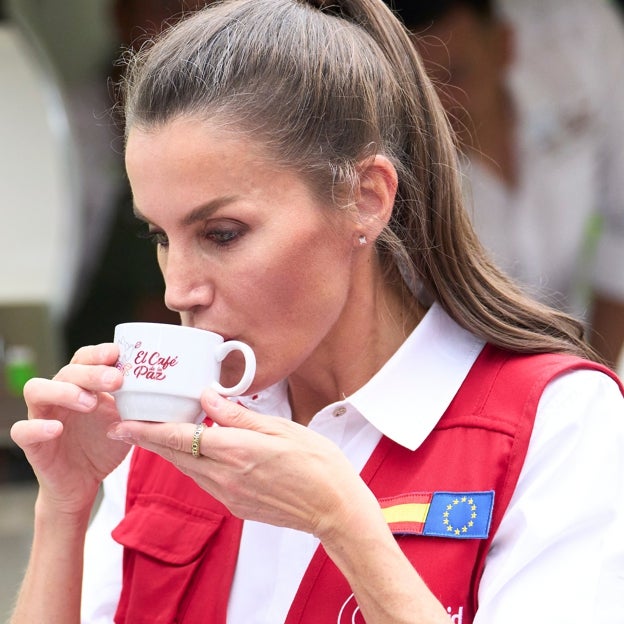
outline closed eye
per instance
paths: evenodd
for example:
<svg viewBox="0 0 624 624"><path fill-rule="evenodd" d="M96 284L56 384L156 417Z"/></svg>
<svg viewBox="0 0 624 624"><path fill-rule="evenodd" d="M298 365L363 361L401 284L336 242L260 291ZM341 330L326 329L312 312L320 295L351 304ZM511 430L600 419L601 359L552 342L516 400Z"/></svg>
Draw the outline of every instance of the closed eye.
<svg viewBox="0 0 624 624"><path fill-rule="evenodd" d="M168 239L167 235L163 232L158 230L153 230L149 229L147 230L143 230L138 233L138 238L146 239L156 246L163 247L168 247Z"/></svg>
<svg viewBox="0 0 624 624"><path fill-rule="evenodd" d="M248 228L238 221L226 220L221 224L209 223L205 224L196 234L207 243L217 248L224 249L232 245L240 239L246 232ZM165 249L169 247L169 240L168 236L164 231L149 223L144 223L145 227L137 233L139 238L146 239L160 249Z"/></svg>
<svg viewBox="0 0 624 624"><path fill-rule="evenodd" d="M226 246L234 242L241 234L240 230L236 229L210 229L203 235L210 241L219 246Z"/></svg>

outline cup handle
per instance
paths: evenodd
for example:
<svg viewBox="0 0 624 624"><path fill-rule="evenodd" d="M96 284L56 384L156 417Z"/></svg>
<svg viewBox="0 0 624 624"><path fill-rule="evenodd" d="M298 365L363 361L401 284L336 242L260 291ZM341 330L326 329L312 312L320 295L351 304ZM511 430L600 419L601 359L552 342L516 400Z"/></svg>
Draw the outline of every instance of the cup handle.
<svg viewBox="0 0 624 624"><path fill-rule="evenodd" d="M245 361L245 369L241 379L237 384L231 387L225 387L216 381L210 386L224 396L238 396L243 394L250 386L254 378L256 370L256 360L255 355L251 347L244 343L236 340L231 340L222 343L216 351L215 354L218 362L220 362L230 353L237 350L242 353Z"/></svg>

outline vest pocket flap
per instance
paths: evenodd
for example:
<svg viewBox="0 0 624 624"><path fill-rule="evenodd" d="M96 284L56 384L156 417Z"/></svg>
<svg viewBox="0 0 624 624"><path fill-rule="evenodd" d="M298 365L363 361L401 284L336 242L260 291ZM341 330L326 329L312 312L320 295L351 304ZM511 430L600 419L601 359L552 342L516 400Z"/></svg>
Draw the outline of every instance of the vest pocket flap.
<svg viewBox="0 0 624 624"><path fill-rule="evenodd" d="M123 546L172 565L186 565L197 559L208 542L218 529L223 519L223 515L208 510L191 507L177 501L151 496L141 496L112 533L113 538Z"/></svg>

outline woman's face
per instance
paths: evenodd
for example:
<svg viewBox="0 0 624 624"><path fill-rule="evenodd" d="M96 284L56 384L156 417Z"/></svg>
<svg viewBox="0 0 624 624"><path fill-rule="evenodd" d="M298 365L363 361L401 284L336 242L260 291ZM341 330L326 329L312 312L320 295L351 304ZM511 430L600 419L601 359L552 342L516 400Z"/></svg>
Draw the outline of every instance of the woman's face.
<svg viewBox="0 0 624 624"><path fill-rule="evenodd" d="M126 163L137 215L146 221L157 248L158 259L166 284L165 303L180 313L183 324L215 331L227 338L247 342L255 351L259 364L253 391L278 381L296 370L325 340L343 313L352 284L357 234L353 217L318 202L299 176L275 165L263 152L260 145L199 120L185 118L148 131L132 128L128 137ZM225 386L237 382L241 365L234 354L223 363L222 380Z"/></svg>

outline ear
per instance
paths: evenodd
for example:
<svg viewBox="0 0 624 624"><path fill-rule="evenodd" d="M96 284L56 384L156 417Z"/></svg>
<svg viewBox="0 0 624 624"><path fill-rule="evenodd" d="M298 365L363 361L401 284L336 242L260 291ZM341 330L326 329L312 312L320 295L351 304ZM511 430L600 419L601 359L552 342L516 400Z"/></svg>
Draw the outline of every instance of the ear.
<svg viewBox="0 0 624 624"><path fill-rule="evenodd" d="M388 223L391 217L398 185L398 176L394 166L387 157L379 154L360 163L359 172L359 185L355 202L355 206L357 210L356 243L361 246L363 240L371 242L375 240Z"/></svg>

